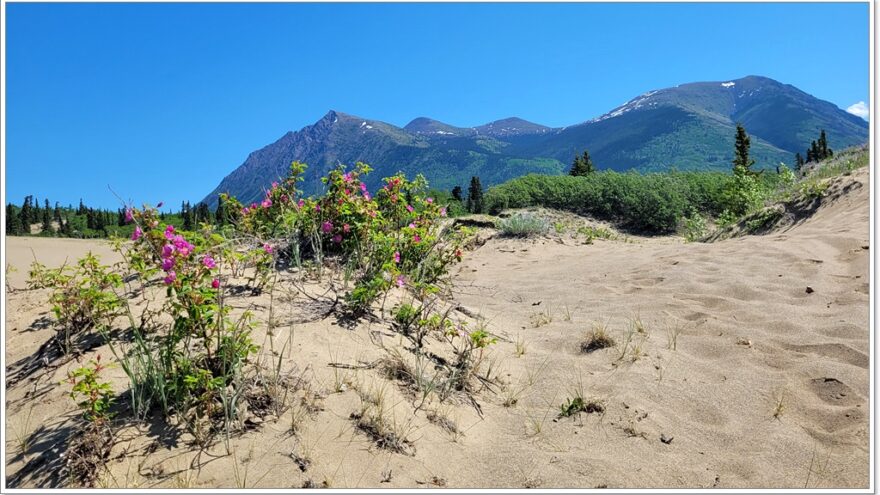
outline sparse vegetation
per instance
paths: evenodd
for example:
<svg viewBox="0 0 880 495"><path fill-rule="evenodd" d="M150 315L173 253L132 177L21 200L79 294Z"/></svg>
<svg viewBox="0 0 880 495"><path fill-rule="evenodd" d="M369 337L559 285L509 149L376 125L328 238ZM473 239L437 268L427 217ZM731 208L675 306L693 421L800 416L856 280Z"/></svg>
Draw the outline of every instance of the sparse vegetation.
<svg viewBox="0 0 880 495"><path fill-rule="evenodd" d="M502 234L506 236L517 237L532 237L545 235L549 232L550 226L547 220L531 213L518 213L509 217L498 220L498 227Z"/></svg>
<svg viewBox="0 0 880 495"><path fill-rule="evenodd" d="M607 328L607 325L599 322L594 322L591 330L586 336L585 340L581 343L580 348L581 352L588 353L598 350L615 346L615 341L610 335Z"/></svg>

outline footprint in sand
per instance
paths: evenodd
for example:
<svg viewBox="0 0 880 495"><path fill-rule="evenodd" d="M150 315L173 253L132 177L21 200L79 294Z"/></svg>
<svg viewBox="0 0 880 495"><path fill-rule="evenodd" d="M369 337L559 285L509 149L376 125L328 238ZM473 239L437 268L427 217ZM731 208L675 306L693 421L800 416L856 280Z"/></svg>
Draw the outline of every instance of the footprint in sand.
<svg viewBox="0 0 880 495"><path fill-rule="evenodd" d="M823 401L829 404L845 406L854 404L861 400L853 390L843 382L831 377L822 377L810 380L809 388Z"/></svg>

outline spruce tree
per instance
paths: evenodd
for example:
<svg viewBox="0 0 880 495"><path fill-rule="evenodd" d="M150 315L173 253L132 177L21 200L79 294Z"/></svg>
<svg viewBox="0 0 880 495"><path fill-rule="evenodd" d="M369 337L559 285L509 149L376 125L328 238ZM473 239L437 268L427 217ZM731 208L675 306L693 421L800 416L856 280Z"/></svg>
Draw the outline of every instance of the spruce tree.
<svg viewBox="0 0 880 495"><path fill-rule="evenodd" d="M56 201L55 206L53 212L53 217L54 221L58 223L60 229L60 227L62 218L61 215L61 210L59 202Z"/></svg>
<svg viewBox="0 0 880 495"><path fill-rule="evenodd" d="M575 176L585 176L595 172L596 169L590 157L589 153L586 149L581 156L576 156L569 172L570 175Z"/></svg>
<svg viewBox="0 0 880 495"><path fill-rule="evenodd" d="M22 233L26 235L30 233L30 226L33 222L33 210L31 204L32 196L26 196L22 205L20 212L20 221L22 228Z"/></svg>
<svg viewBox="0 0 880 495"><path fill-rule="evenodd" d="M20 217L14 206L9 202L6 207L6 222L5 231L6 235L20 235L22 232Z"/></svg>
<svg viewBox="0 0 880 495"><path fill-rule="evenodd" d="M54 233L51 223L51 219L52 211L49 204L49 200L45 198L45 206L42 211L42 232L50 233Z"/></svg>
<svg viewBox="0 0 880 495"><path fill-rule="evenodd" d="M183 218L183 230L193 230L194 222L193 213L189 202L182 202L182 209L181 213Z"/></svg>
<svg viewBox="0 0 880 495"><path fill-rule="evenodd" d="M222 194L218 199L217 207L214 214L216 223L219 227L227 224L227 220L226 209Z"/></svg>
<svg viewBox="0 0 880 495"><path fill-rule="evenodd" d="M581 155L576 155L573 162L568 175L575 176L579 176L583 175L583 163Z"/></svg>
<svg viewBox="0 0 880 495"><path fill-rule="evenodd" d="M453 187L452 192L451 190L452 198L455 200L461 202L463 201L462 193L462 189L461 186L456 185L458 186Z"/></svg>
<svg viewBox="0 0 880 495"><path fill-rule="evenodd" d="M819 158L824 160L829 156L828 152L827 139L826 134L824 128L820 132L820 136L818 142Z"/></svg>
<svg viewBox="0 0 880 495"><path fill-rule="evenodd" d="M801 171L804 165L804 160L800 153L798 152L795 157L795 169L798 173L799 172Z"/></svg>
<svg viewBox="0 0 880 495"><path fill-rule="evenodd" d="M470 183L469 191L467 201L467 208L470 213L482 213L483 209L483 191L479 177L473 176Z"/></svg>
<svg viewBox="0 0 880 495"><path fill-rule="evenodd" d="M758 175L750 167L756 162L749 157L750 142L750 138L742 125L738 123L737 125L735 143L735 157L733 161L733 169L735 173L750 175Z"/></svg>

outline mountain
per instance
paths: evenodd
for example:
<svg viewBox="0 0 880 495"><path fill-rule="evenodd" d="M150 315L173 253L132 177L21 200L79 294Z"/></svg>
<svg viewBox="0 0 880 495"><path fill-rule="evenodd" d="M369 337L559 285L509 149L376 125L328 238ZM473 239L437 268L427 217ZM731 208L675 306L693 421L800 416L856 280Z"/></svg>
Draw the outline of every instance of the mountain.
<svg viewBox="0 0 880 495"><path fill-rule="evenodd" d="M285 176L291 161L298 160L309 165L302 188L309 194L321 191L320 178L338 164L369 163L375 170L366 181L369 188L379 187L382 178L400 171L410 176L423 173L433 187L448 189L456 185L466 186L471 176L478 175L486 186L529 173L565 173L573 157L587 148L599 169L658 171L674 167L680 170L730 170L736 122L744 124L752 139L752 154L759 167L774 167L781 162L792 164L794 153L802 153L824 128L831 148L840 149L867 141L868 123L790 85L757 75L734 80L692 83L647 92L594 119L562 128L552 128L513 117L474 127L458 127L422 116L400 127L331 110L317 122L296 132L288 132L275 142L252 153L203 200L214 208L219 192L229 192L244 202L255 201L272 181Z"/></svg>

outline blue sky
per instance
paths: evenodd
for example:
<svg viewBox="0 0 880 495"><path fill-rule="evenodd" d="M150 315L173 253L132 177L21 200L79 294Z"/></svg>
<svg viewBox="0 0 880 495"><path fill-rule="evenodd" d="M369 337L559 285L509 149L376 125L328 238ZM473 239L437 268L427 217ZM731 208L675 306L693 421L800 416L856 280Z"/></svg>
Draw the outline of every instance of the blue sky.
<svg viewBox="0 0 880 495"><path fill-rule="evenodd" d="M332 109L402 126L415 117L427 116L458 126L471 126L514 115L549 126L564 126L593 118L643 92L688 82L724 80L759 74L787 83L844 108L869 98L869 4L188 4L7 4L7 105L6 192L8 200L19 204L26 193L72 205L82 197L88 204L115 208L119 204L108 185L127 200L178 205L183 199L198 201L251 152L313 122Z"/></svg>

